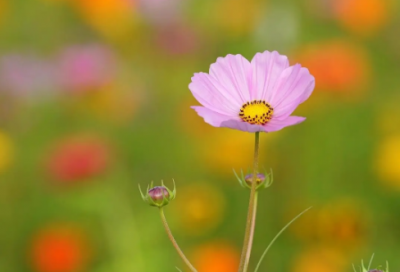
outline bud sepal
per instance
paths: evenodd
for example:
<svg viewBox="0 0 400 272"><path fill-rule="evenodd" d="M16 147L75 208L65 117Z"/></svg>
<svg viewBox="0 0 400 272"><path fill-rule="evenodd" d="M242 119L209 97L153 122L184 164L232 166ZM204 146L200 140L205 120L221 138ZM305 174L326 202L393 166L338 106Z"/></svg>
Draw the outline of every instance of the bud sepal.
<svg viewBox="0 0 400 272"><path fill-rule="evenodd" d="M176 195L176 188L174 180L173 181L174 187L172 191L164 185L163 181L161 181L161 186L153 186L153 182L150 183L147 187L146 195L145 193L144 195L139 184L139 190L143 200L147 203L152 206L155 206L160 208L167 205L171 200L175 199Z"/></svg>
<svg viewBox="0 0 400 272"><path fill-rule="evenodd" d="M265 172L265 174L259 173L256 176L256 190L263 189L264 189L272 185L273 181L273 173L271 168L270 173ZM240 174L241 174L240 178L239 176L233 168L233 171L235 175L235 176L239 182L242 187L246 187L250 189L253 181L253 174L251 173L244 176L243 170L241 170Z"/></svg>
<svg viewBox="0 0 400 272"><path fill-rule="evenodd" d="M371 269L372 259L373 261L374 254L373 254L370 260L367 269L365 266L363 260L361 260L361 266L359 270L359 272L389 272L389 265L387 261L386 262L386 269L383 269L380 265L379 267L375 269ZM354 266L353 264L353 268L354 272L358 272Z"/></svg>

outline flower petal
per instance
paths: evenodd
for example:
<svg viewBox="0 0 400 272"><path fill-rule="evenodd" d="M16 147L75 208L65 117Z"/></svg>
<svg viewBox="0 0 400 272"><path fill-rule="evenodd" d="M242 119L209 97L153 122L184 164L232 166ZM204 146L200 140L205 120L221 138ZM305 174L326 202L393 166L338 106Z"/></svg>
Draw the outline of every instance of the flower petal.
<svg viewBox="0 0 400 272"><path fill-rule="evenodd" d="M279 119L284 118L288 116L296 109L298 105L305 101L311 94L315 86L315 80L313 76L309 73L308 69L303 68L299 63L284 70L279 79L274 87L273 94L271 98L271 104L274 109L274 116Z"/></svg>
<svg viewBox="0 0 400 272"><path fill-rule="evenodd" d="M271 132L280 130L285 127L295 125L304 121L307 118L296 116L290 116L282 120L273 119L264 126L264 131L267 132Z"/></svg>
<svg viewBox="0 0 400 272"><path fill-rule="evenodd" d="M224 85L222 85L212 77L205 73L197 73L192 77L192 81L189 85L189 88L196 99L204 106L215 112L225 115L237 116L239 112L241 105L243 105L238 102L236 102L231 93L227 92Z"/></svg>
<svg viewBox="0 0 400 272"><path fill-rule="evenodd" d="M239 118L234 118L230 116L223 115L213 111L207 108L199 106L191 106L197 112L199 116L203 117L205 122L215 127L225 127L239 130L247 132L265 131L263 126L257 125L252 125L248 123L244 122Z"/></svg>
<svg viewBox="0 0 400 272"><path fill-rule="evenodd" d="M231 120L234 118L233 117L221 114L210 109L205 107L197 106L192 106L191 108L195 110L199 116L203 117L204 121L209 124L215 127L220 127L221 123L225 121Z"/></svg>
<svg viewBox="0 0 400 272"><path fill-rule="evenodd" d="M230 55L230 54L223 58L222 57L218 58L216 63L211 64L209 74L223 86L226 88L220 91L225 91L232 96L233 99L241 106L246 102L250 101L251 73L251 64L247 59L240 55Z"/></svg>
<svg viewBox="0 0 400 272"><path fill-rule="evenodd" d="M255 125L244 122L240 120L241 121L232 120L228 120L230 121L225 121L221 123L221 127L225 127L240 130L246 132L256 132L260 131L261 132L265 131L265 129L263 126L259 125Z"/></svg>
<svg viewBox="0 0 400 272"><path fill-rule="evenodd" d="M257 53L253 58L251 62L252 68L252 85L251 100L257 100L261 99L267 101L265 102L270 102L270 100L274 85L279 78L281 74L289 65L288 60L286 56L282 55L275 51L273 52L265 51L262 53Z"/></svg>

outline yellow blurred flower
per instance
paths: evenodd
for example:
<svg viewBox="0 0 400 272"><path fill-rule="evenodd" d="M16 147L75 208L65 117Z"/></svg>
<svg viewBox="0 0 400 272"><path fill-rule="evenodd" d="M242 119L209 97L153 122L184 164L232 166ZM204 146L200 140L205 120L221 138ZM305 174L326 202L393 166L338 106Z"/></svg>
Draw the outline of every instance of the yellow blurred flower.
<svg viewBox="0 0 400 272"><path fill-rule="evenodd" d="M310 249L299 254L295 259L292 265L291 272L333 272L344 271L348 270L348 266L349 264L345 257L345 255L339 251L335 250L335 249L323 247L324 248L318 248Z"/></svg>
<svg viewBox="0 0 400 272"><path fill-rule="evenodd" d="M240 170L241 169L247 170L247 168L251 168L253 159L254 152L253 148L254 142L254 138L252 134L242 134L232 130L225 129L217 134L215 134L213 138L208 140L206 144L207 148L203 148L203 152L204 162L208 167L221 174L232 175L232 169ZM261 137L261 139L265 137Z"/></svg>
<svg viewBox="0 0 400 272"><path fill-rule="evenodd" d="M254 152L254 135L251 133L238 133L236 130L225 129L219 131L206 139L202 144L201 155L206 166L216 172L229 177L233 177L233 168L237 171L243 170L252 169ZM269 142L273 140L276 136L273 134L262 134L260 138L260 146L261 150L260 153L264 152L268 146Z"/></svg>
<svg viewBox="0 0 400 272"><path fill-rule="evenodd" d="M400 134L394 134L383 139L379 144L377 148L377 153L375 157L375 167L378 175L381 181L387 186L396 190L400 190L400 140Z"/></svg>
<svg viewBox="0 0 400 272"><path fill-rule="evenodd" d="M196 138L200 139L204 138L208 134L218 131L218 128L213 127L206 123L205 123L203 119L199 117L197 113L190 107L193 105L197 104L197 100L192 96L191 96L184 99L183 102L176 112L176 116L175 120L179 122L178 124L182 131L187 134L192 138Z"/></svg>
<svg viewBox="0 0 400 272"><path fill-rule="evenodd" d="M174 215L179 227L187 233L197 235L205 233L217 227L224 219L225 205L225 197L218 189L206 183L191 185L179 189L179 197L176 198L176 204L170 207L176 211L172 212Z"/></svg>
<svg viewBox="0 0 400 272"><path fill-rule="evenodd" d="M400 133L400 109L397 101L400 101L400 96L397 95L392 97L387 97L384 105L379 105L379 111L377 112L376 121L377 127L379 131L382 135L390 135L396 133Z"/></svg>
<svg viewBox="0 0 400 272"><path fill-rule="evenodd" d="M369 35L377 33L386 25L389 20L390 14L390 6L388 0L332 0L334 14L341 24L349 30L355 33L365 35Z"/></svg>
<svg viewBox="0 0 400 272"><path fill-rule="evenodd" d="M236 247L227 242L221 241L215 241L205 244L197 248L193 253L194 266L198 269L199 272L229 272L236 271L239 265L240 253Z"/></svg>
<svg viewBox="0 0 400 272"><path fill-rule="evenodd" d="M227 35L238 36L246 34L255 30L255 28L261 17L261 7L262 9L261 1L255 0L221 0L215 1L216 7L212 10L214 10L214 18L216 22L220 27Z"/></svg>
<svg viewBox="0 0 400 272"><path fill-rule="evenodd" d="M111 84L93 92L89 92L81 97L80 103L74 104L82 111L88 112L97 116L103 119L108 119L106 120L121 122L129 120L133 117L139 103L139 99L137 95L132 90L128 90L122 89L117 86Z"/></svg>
<svg viewBox="0 0 400 272"><path fill-rule="evenodd" d="M7 3L5 1L7 0L0 0L0 24L1 24L4 18L3 18L5 14L5 11L7 11Z"/></svg>
<svg viewBox="0 0 400 272"><path fill-rule="evenodd" d="M128 34L132 34L131 31L135 29L136 21L134 1L120 0L70 0L87 22L98 31L108 37L114 38L115 37L122 37Z"/></svg>
<svg viewBox="0 0 400 272"><path fill-rule="evenodd" d="M14 147L12 141L9 137L9 136L4 133L0 131L0 173L4 171L9 165L12 162L13 156Z"/></svg>

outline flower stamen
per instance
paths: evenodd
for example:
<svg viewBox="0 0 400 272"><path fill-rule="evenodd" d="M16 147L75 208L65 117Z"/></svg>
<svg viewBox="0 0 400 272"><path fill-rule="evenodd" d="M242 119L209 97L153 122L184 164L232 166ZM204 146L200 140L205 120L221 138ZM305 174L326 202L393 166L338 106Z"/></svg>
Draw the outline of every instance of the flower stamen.
<svg viewBox="0 0 400 272"><path fill-rule="evenodd" d="M251 124L264 125L270 121L272 117L273 113L273 109L271 105L263 100L253 100L253 101L243 104L240 110L239 115L240 117L243 121Z"/></svg>

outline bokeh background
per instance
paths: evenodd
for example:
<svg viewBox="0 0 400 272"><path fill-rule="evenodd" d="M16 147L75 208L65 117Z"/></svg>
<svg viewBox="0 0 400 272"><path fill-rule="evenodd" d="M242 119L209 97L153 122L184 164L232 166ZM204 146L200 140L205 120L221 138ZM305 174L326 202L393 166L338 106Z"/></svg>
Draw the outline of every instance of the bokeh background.
<svg viewBox="0 0 400 272"><path fill-rule="evenodd" d="M259 271L324 272L352 271L352 264L359 266L361 259L367 260L375 253L374 267L389 261L392 271L399 271L400 211L400 6L397 0L27 0L0 0L0 272L138 272L175 271L175 265L186 271L164 232L156 209L146 205L140 198L138 183L144 188L152 179L156 184L163 180L170 187L174 177L178 191L176 200L166 207L166 214L177 240L200 272L236 272L244 232L248 193L235 180L232 170L248 169L252 166L253 134L208 126L188 106L197 104L187 87L193 73L207 70L217 57L239 53L250 59L257 52L276 50L289 56L291 64L298 62L309 68L316 79L316 88L311 98L295 112L308 118L303 124L261 136L261 165L266 169L273 168L275 181L272 187L261 192L252 261L252 267L274 235L293 217L309 206L314 207L287 230L270 251Z"/></svg>

